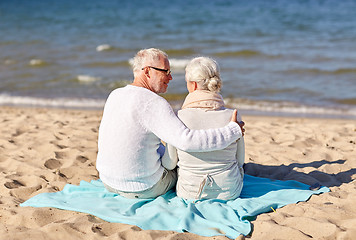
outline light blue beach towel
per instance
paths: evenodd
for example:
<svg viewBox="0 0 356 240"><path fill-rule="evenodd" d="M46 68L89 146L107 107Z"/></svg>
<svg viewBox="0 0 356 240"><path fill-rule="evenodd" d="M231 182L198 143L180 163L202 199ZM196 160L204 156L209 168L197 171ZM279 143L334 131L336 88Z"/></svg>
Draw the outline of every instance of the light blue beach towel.
<svg viewBox="0 0 356 240"><path fill-rule="evenodd" d="M164 195L153 199L126 199L114 193L107 191L100 180L94 180L90 182L81 181L79 186L67 184L62 191L53 193L41 193L21 204L22 207L28 206L37 207L52 207L92 214L109 222L116 222L136 225L145 230L171 230L179 232L189 232L204 236L211 236L224 235L233 239L237 238L240 234L247 235L252 231L250 221L259 214L271 211L289 204L308 200L311 195L330 191L326 186L314 191L309 190L309 186L296 181L281 181L245 175L243 189L240 197L234 200L228 201L214 199L195 202L184 200L176 196L175 190L170 191Z"/></svg>

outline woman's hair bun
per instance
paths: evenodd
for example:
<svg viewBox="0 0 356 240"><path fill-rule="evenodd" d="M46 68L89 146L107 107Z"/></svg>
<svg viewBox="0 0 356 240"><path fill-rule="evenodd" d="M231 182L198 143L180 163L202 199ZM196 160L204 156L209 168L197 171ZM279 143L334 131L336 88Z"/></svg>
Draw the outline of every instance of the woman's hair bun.
<svg viewBox="0 0 356 240"><path fill-rule="evenodd" d="M221 86L221 79L219 77L215 76L214 76L211 78L206 80L208 89L209 90L213 92L218 92L220 90Z"/></svg>
<svg viewBox="0 0 356 240"><path fill-rule="evenodd" d="M217 62L211 58L207 57L196 57L190 61L190 62L186 67L186 74L185 76L187 81L198 82L198 89L203 90L208 90L214 92L219 92L222 85L222 81L220 77L220 71L219 66Z"/></svg>

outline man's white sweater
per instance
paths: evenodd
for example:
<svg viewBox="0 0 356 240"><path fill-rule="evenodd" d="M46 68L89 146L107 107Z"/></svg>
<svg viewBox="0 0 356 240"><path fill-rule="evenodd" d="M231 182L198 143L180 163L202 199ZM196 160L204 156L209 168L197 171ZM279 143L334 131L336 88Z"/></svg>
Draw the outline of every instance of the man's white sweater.
<svg viewBox="0 0 356 240"><path fill-rule="evenodd" d="M157 150L162 140L184 151L196 152L207 151L212 151L224 148L242 136L240 128L237 123L231 122L226 126L218 129L200 130L190 130L178 119L167 101L158 95L145 88L128 85L128 86L114 90L109 96L105 105L102 119L99 130L98 149L98 153L96 166L100 177L103 182L111 187L122 191L133 192L143 191L151 187L158 182L162 175L164 169L161 163L160 155Z"/></svg>

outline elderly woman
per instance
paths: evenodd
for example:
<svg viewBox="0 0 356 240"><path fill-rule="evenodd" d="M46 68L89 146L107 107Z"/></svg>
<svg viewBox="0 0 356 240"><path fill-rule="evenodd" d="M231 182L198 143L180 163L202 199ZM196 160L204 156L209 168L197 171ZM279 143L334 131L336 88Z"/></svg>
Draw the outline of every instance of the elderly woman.
<svg viewBox="0 0 356 240"><path fill-rule="evenodd" d="M178 196L187 199L210 199L214 198L226 200L237 198L240 194L242 189L244 172L242 166L244 162L244 139L241 138L222 150L203 152L187 152L180 150L168 145L168 154L173 163L178 160L178 180L176 188ZM221 127L226 125L230 120L233 110L225 108L223 99L219 92L222 84L218 63L212 59L207 57L198 57L191 60L186 69L186 76L187 88L189 92L182 106L182 110L178 111L178 116L187 127L193 129L205 129ZM238 115L239 121L241 120Z"/></svg>

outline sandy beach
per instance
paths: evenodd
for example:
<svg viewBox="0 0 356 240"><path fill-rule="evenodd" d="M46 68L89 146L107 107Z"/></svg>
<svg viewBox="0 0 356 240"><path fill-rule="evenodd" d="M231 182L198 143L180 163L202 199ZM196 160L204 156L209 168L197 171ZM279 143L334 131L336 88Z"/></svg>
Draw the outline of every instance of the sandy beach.
<svg viewBox="0 0 356 240"><path fill-rule="evenodd" d="M220 240L229 238L220 236L216 237L204 237L189 233L179 233L171 231L142 230L136 226L117 223L110 223L88 214L51 208L20 207L19 204L40 193L60 191L68 183L77 185L82 180L88 181L99 178L95 167L96 159L98 130L102 113L101 111L0 107L0 239L175 239L211 239ZM331 192L312 196L308 201L289 205L271 212L259 215L252 223L254 231L246 239L353 239L356 235L356 157L356 120L276 117L243 116L246 126L246 174L282 180L295 180L308 184L319 183L330 188Z"/></svg>

